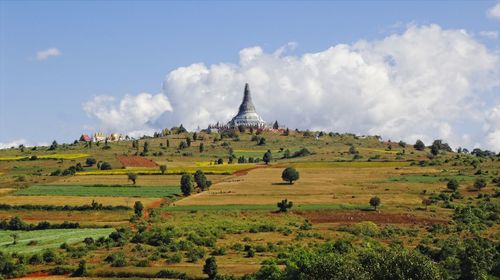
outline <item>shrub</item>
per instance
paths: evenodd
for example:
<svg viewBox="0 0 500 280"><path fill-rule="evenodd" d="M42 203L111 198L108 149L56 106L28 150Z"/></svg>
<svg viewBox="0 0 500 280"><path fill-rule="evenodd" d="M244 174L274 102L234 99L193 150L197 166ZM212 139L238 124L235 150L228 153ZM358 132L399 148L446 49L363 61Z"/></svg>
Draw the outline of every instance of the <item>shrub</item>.
<svg viewBox="0 0 500 280"><path fill-rule="evenodd" d="M180 187L182 192L184 196L186 196L190 195L193 189L193 176L190 174L186 173L182 175L180 183Z"/></svg>
<svg viewBox="0 0 500 280"><path fill-rule="evenodd" d="M487 184L485 179L479 178L480 179L476 179L474 183L474 188L479 191L485 187L486 187Z"/></svg>
<svg viewBox="0 0 500 280"><path fill-rule="evenodd" d="M280 212L287 212L288 210L288 209L292 208L293 204L293 202L286 199L282 200L282 201L277 203L277 207L278 207Z"/></svg>
<svg viewBox="0 0 500 280"><path fill-rule="evenodd" d="M454 192L459 188L459 184L457 180L456 179L452 179L448 181L447 186L448 189Z"/></svg>
<svg viewBox="0 0 500 280"><path fill-rule="evenodd" d="M112 168L111 164L107 162L102 162L100 165L100 170L111 170Z"/></svg>
<svg viewBox="0 0 500 280"><path fill-rule="evenodd" d="M379 197L375 196L370 199L369 203L373 208L374 206L374 210L378 209L377 208L381 203L381 201Z"/></svg>
<svg viewBox="0 0 500 280"><path fill-rule="evenodd" d="M197 246L190 248L186 254L186 258L187 257L189 262L195 262L204 257L205 255L205 251L203 247L200 247Z"/></svg>

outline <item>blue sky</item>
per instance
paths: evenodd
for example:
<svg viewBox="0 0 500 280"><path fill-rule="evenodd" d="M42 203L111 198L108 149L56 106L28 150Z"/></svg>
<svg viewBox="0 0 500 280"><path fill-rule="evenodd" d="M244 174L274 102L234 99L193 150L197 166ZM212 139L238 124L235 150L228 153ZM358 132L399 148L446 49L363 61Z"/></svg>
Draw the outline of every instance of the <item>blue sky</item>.
<svg viewBox="0 0 500 280"><path fill-rule="evenodd" d="M96 117L82 106L96 96L110 96L119 99L126 95L136 95L142 92L156 94L161 92L166 75L181 67L197 63L208 65L224 63L238 64L241 59L239 52L245 48L259 46L264 52L271 53L290 42L296 42L296 47L288 50L289 55L296 56L323 51L339 44L354 44L361 40L376 41L405 31L408 25L421 25L437 24L444 30L466 30L478 44L484 45L492 54L499 51L498 33L500 29L500 20L486 14L498 1L376 1L292 2L280 1L233 2L91 1L87 2L67 1L0 1L0 143L23 141L33 144L51 142L54 138L61 142L74 140L83 132L104 128ZM37 53L52 48L57 49L60 54L37 60ZM498 86L485 90L489 92L483 100L495 103ZM361 133L365 130L353 124L352 130ZM154 128L162 127L157 119ZM488 31L491 36L480 36ZM169 92L162 92L170 99ZM165 126L172 124L165 120ZM332 130L338 127L330 125Z"/></svg>

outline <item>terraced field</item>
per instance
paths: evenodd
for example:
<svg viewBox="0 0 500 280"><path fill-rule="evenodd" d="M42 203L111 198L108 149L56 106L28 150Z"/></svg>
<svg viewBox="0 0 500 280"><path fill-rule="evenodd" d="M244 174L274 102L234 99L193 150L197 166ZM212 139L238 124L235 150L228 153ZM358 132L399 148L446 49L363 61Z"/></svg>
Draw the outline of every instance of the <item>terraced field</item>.
<svg viewBox="0 0 500 280"><path fill-rule="evenodd" d="M28 188L16 191L13 195L20 196L95 196L127 197L156 197L158 198L171 196L180 194L180 190L178 186L151 187L131 186L92 186L70 185L36 185Z"/></svg>
<svg viewBox="0 0 500 280"><path fill-rule="evenodd" d="M113 230L109 228L101 228L99 229L55 229L32 231L0 231L0 250L6 252L28 253L32 253L47 249L57 248L64 242L71 244L83 241L84 238L89 237L96 238L108 236ZM17 234L17 244L13 245L13 234Z"/></svg>

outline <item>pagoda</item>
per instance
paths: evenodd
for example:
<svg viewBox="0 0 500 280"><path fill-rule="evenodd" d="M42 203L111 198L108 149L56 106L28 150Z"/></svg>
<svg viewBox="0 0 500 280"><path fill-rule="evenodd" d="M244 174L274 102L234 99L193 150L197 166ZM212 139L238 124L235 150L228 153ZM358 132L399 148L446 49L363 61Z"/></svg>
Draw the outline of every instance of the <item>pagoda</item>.
<svg viewBox="0 0 500 280"><path fill-rule="evenodd" d="M241 126L246 127L261 128L265 128L266 124L264 120L257 114L254 104L253 105L250 89L248 83L246 83L245 86L243 100L240 106L239 105L239 110L237 114L227 125L234 128Z"/></svg>

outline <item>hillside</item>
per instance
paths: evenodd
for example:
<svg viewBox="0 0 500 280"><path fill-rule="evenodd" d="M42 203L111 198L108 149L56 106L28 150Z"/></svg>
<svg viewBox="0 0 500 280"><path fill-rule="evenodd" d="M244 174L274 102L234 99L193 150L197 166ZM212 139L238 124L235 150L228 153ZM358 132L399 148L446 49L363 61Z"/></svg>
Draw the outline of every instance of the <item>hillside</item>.
<svg viewBox="0 0 500 280"><path fill-rule="evenodd" d="M393 266L403 271L409 265L413 279L479 279L483 276L500 277L499 231L500 156L479 150L472 152L452 152L445 143L439 142L417 149L410 143L383 141L374 136L302 131L253 133L249 132L203 133L177 133L173 129L167 136L97 144L82 142L33 148L22 147L0 150L0 215L3 232L0 249L17 268L1 274L9 277L33 273L68 275L85 266L85 275L95 277L125 276L171 278L202 278L205 259L215 255L218 274L251 279L281 279L286 274L297 280L304 271L330 279L338 273L348 279L411 279L404 273L391 275ZM193 183L191 195L183 195L180 185L184 173L194 174L198 170L202 170L212 185L202 190ZM291 166L301 175L292 185L282 179L282 171ZM288 211L278 212L277 203L285 199L294 203ZM268 150L272 155L267 165L262 159ZM144 209L134 209L139 200ZM369 202L375 197L379 198L379 204ZM22 255L9 256L14 249ZM46 241L48 234L59 237ZM66 231L77 226L72 235ZM373 263L366 262L367 255Z"/></svg>

